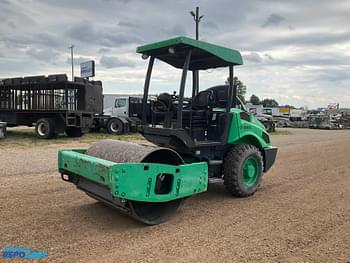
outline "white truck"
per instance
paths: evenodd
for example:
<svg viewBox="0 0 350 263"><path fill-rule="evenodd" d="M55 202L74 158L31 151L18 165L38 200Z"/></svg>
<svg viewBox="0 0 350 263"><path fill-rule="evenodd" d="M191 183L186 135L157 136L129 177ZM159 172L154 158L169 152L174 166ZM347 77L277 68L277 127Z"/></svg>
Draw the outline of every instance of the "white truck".
<svg viewBox="0 0 350 263"><path fill-rule="evenodd" d="M94 124L93 131L98 131L102 128L106 129L108 133L121 134L137 131L137 125L141 124L142 106L142 97L137 95L133 96L126 95L108 94L103 94L103 116L96 118L96 122Z"/></svg>

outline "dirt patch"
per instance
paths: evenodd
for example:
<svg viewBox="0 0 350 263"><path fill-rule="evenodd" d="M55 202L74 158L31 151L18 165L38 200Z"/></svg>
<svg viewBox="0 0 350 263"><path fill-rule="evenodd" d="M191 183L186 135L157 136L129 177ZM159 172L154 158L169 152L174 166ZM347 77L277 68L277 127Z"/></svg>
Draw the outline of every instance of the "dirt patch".
<svg viewBox="0 0 350 263"><path fill-rule="evenodd" d="M34 132L34 128L22 127L16 127L14 128L9 128L7 134L6 138L0 140L0 147L1 151L10 151L14 149L26 149L36 147L43 147L52 146L85 144L93 143L94 142L105 139L109 139L129 141L145 141L142 136L137 133L132 133L120 135L109 134L105 132L93 133L89 133L85 134L81 137L77 138L71 138L63 134L61 134L52 139L47 140L43 139L39 139Z"/></svg>
<svg viewBox="0 0 350 263"><path fill-rule="evenodd" d="M207 192L188 199L173 220L161 225L150 227L145 226L95 201L76 189L73 185L63 182L55 171L54 161L44 169L34 174L25 173L16 175L0 176L0 246L24 246L44 248L49 254L49 260L55 262L248 262L346 262L350 260L350 138L332 131L325 136L323 132L310 135L299 135L296 130L293 136L278 136L277 143L280 147L277 162L270 172L265 175L261 188L253 197L241 199L228 196L221 184L211 185ZM22 162L25 155L40 155L40 148L35 148L32 152L18 156L17 162ZM48 150L48 158L45 162L55 157L55 148ZM6 167L6 163L2 162L0 167L2 172Z"/></svg>

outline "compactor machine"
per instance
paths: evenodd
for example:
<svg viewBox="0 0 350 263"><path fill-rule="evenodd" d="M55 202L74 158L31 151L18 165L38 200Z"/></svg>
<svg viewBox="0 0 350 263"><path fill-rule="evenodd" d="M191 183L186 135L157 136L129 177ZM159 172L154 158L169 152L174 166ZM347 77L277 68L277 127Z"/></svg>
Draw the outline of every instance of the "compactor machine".
<svg viewBox="0 0 350 263"><path fill-rule="evenodd" d="M207 191L208 183L223 182L228 192L235 197L245 197L253 195L257 190L261 182L263 174L269 170L276 158L277 148L271 146L270 137L264 126L256 117L245 110L244 106L237 97L236 88L233 82L234 67L243 64L241 55L238 51L186 37L178 37L138 47L137 52L142 54L142 58L149 60L143 95L143 116L139 131L151 144L141 145L127 142L108 140L97 142L86 150L59 150L58 164L62 179L75 185L90 196L108 205L121 210L141 222L152 225L161 223L171 218L186 198ZM171 94L165 93L160 94L155 101L150 102L148 98L153 66L156 59L182 70L182 74L178 93ZM195 76L197 71L217 68L228 67L229 85L220 85L199 91L196 77L192 77L192 97L185 98L186 77L189 71Z"/></svg>

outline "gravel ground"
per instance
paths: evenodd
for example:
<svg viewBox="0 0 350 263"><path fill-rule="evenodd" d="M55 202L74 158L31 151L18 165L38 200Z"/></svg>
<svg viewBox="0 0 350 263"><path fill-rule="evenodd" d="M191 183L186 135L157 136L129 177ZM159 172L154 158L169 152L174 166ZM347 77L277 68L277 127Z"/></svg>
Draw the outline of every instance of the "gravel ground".
<svg viewBox="0 0 350 263"><path fill-rule="evenodd" d="M34 175L57 171L57 153L58 149L83 148L89 147L87 144L56 144L52 145L38 147L26 148L8 148L0 150L0 175L29 175L34 174Z"/></svg>
<svg viewBox="0 0 350 263"><path fill-rule="evenodd" d="M22 150L11 149L5 155L1 151L0 170L0 223L0 246L26 246L45 249L49 254L49 261L58 262L268 262L350 262L350 131L327 131L298 129L292 130L292 135L273 136L273 142L280 147L276 165L265 175L261 188L253 197L242 199L229 197L221 184L211 185L208 191L187 200L174 219L162 225L147 227L95 201L76 189L73 185L62 182L56 170L56 151L60 146Z"/></svg>

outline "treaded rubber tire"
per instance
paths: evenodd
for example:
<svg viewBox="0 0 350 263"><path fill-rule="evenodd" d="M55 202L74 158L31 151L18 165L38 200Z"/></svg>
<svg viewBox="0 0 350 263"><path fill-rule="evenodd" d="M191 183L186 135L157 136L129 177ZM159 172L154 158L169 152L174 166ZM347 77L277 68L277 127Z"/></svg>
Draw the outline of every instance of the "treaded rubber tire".
<svg viewBox="0 0 350 263"><path fill-rule="evenodd" d="M82 136L82 132L81 128L73 127L68 127L67 129L66 127L65 133L66 133L68 137L77 138L75 137L80 137Z"/></svg>
<svg viewBox="0 0 350 263"><path fill-rule="evenodd" d="M107 124L107 132L111 134L115 134L120 135L124 133L124 129L122 121L118 120L120 119L110 119ZM118 128L113 127L113 124L118 126L116 127Z"/></svg>
<svg viewBox="0 0 350 263"><path fill-rule="evenodd" d="M259 150L255 146L246 144L237 144L229 151L224 160L224 178L224 184L228 192L232 195L238 197L245 197L253 195L257 190L260 184L264 168L263 165L263 159L261 154ZM250 157L254 157L259 165L260 170L258 172L257 178L254 184L248 187L244 182L243 173L243 168L244 162Z"/></svg>
<svg viewBox="0 0 350 263"><path fill-rule="evenodd" d="M45 139L50 139L54 137L55 135L55 128L54 121L50 118L42 118L38 120L35 125L35 132L38 138ZM46 130L41 130L44 128Z"/></svg>

